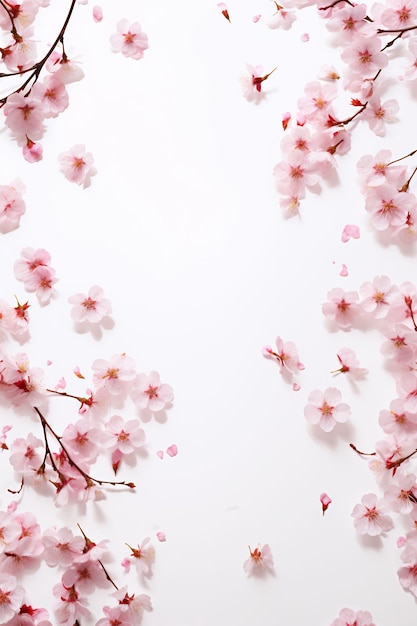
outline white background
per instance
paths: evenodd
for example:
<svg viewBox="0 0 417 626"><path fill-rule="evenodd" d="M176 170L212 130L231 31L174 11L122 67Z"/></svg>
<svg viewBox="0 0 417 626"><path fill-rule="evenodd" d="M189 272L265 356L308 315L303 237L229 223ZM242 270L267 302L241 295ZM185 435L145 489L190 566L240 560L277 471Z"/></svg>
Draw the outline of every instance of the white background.
<svg viewBox="0 0 417 626"><path fill-rule="evenodd" d="M148 456L120 477L137 482L136 494L120 492L82 510L56 510L50 501L26 491L19 509L36 511L43 526L80 523L92 540L111 539L114 562L108 568L119 586L130 580L130 591L150 593L155 610L142 623L169 626L253 625L328 626L343 607L370 610L377 626L415 624L415 599L401 589L395 572L401 564L395 538L404 533L400 521L384 540L357 537L350 513L364 493L378 490L366 463L349 449L350 440L370 451L382 434L377 425L378 414L395 396L394 383L384 374L378 334L329 332L320 309L328 291L336 286L354 290L377 275L386 274L396 281L414 280L415 252L379 242L369 226L357 184L356 163L361 155L389 146L398 157L415 148L409 136L415 99L411 87L397 83L390 92L401 100L400 120L379 140L362 124L354 130L352 152L340 160L339 179L303 203L300 218L284 220L273 184L272 168L280 159L281 113L294 109L304 87L337 52L314 9L305 9L291 31L271 30L265 24L274 11L273 2L229 0L230 25L213 1L120 0L102 3L104 22L93 23L91 5L77 6L65 38L67 54L81 61L86 79L69 86L70 108L50 123L44 139L44 161L28 165L6 130L1 136L1 185L18 177L26 184L26 211L19 229L1 237L2 298L26 300L23 288L13 277L13 263L25 246L48 248L59 278L52 303L42 308L31 295L31 340L25 347L33 365L45 367L49 386L65 375L70 393L85 391L71 373L76 364L89 377L93 360L124 352L136 359L138 371L158 370L163 381L174 386L175 402L164 424L154 420L145 424ZM67 298L95 284L102 286L113 305L114 328L103 332L102 339L74 332ZM302 413L311 389L338 386L352 409L351 422L326 435L308 426ZM295 342L306 368L300 375L301 391L295 392L282 380L277 366L262 357L261 348L279 336ZM68 182L59 171L56 155L81 142L93 153L98 173L86 191ZM140 22L151 44L140 62L110 52L109 37L121 17ZM118 563L127 553L124 541L133 545L150 535L157 550L154 576L147 584L125 576ZM278 70L263 84L266 98L258 105L245 101L238 80L248 63ZM271 544L277 574L260 580L246 577L241 566L258 542ZM337 365L336 352L342 347L352 347L370 374L353 388L346 379L329 374ZM69 4L61 0L42 12L45 42L53 41ZM53 399L49 412L57 428L76 419L76 405ZM27 580L32 605L51 604L49 586ZM344 224L359 224L362 238L342 244L340 237ZM21 416L15 430L39 432L35 419ZM176 442L179 456L160 460L155 452ZM334 501L323 518L318 495L325 490ZM105 593L97 592L97 608L109 602ZM167 543L157 543L156 531L165 531ZM6 410L2 423L18 419ZM0 502L4 508L9 500L3 488ZM350 276L338 276L344 262ZM310 42L301 42L303 32L309 32Z"/></svg>

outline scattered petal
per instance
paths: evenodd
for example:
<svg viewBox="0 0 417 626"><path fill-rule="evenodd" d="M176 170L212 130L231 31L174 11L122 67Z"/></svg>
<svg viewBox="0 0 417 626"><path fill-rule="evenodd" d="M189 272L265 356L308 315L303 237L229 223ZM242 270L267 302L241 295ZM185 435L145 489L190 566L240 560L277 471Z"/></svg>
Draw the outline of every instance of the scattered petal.
<svg viewBox="0 0 417 626"><path fill-rule="evenodd" d="M260 13L259 15L256 15L252 17L252 19L253 23L257 23L260 19L261 17Z"/></svg>
<svg viewBox="0 0 417 626"><path fill-rule="evenodd" d="M339 275L344 277L348 276L348 269L346 265L344 264L342 264L342 268L339 274Z"/></svg>
<svg viewBox="0 0 417 626"><path fill-rule="evenodd" d="M397 538L397 542L396 543L398 548L403 548L406 543L406 537L401 536Z"/></svg>
<svg viewBox="0 0 417 626"><path fill-rule="evenodd" d="M282 116L282 124L283 130L286 130L288 126L289 122L291 118L291 113L289 112L285 112Z"/></svg>
<svg viewBox="0 0 417 626"><path fill-rule="evenodd" d="M217 5L219 9L220 9L222 14L229 22L231 21L230 18L227 7L225 3L218 3Z"/></svg>
<svg viewBox="0 0 417 626"><path fill-rule="evenodd" d="M164 532L160 531L156 533L156 535L157 539L161 542L165 542L166 540L166 536Z"/></svg>
<svg viewBox="0 0 417 626"><path fill-rule="evenodd" d="M360 230L358 226L354 225L346 225L343 230L341 238L342 242L346 242L350 240L350 238L358 239L360 236Z"/></svg>
<svg viewBox="0 0 417 626"><path fill-rule="evenodd" d="M96 22L101 22L103 18L103 15L101 6L94 6L93 9L93 20Z"/></svg>
<svg viewBox="0 0 417 626"><path fill-rule="evenodd" d="M293 391L299 391L301 388L300 384L295 382L294 382L292 386Z"/></svg>
<svg viewBox="0 0 417 626"><path fill-rule="evenodd" d="M85 378L82 374L79 367L77 366L73 369L73 373L80 379L85 379Z"/></svg>
<svg viewBox="0 0 417 626"><path fill-rule="evenodd" d="M300 38L302 42L308 42L310 39L309 34L307 33L303 33Z"/></svg>
<svg viewBox="0 0 417 626"><path fill-rule="evenodd" d="M178 451L176 444L173 444L166 449L166 453L171 457L173 457L177 455Z"/></svg>
<svg viewBox="0 0 417 626"><path fill-rule="evenodd" d="M162 450L158 450L156 453L159 458L162 459L163 459L164 453Z"/></svg>
<svg viewBox="0 0 417 626"><path fill-rule="evenodd" d="M56 391L65 389L66 387L66 382L64 377L61 377L56 385L54 389L56 390Z"/></svg>

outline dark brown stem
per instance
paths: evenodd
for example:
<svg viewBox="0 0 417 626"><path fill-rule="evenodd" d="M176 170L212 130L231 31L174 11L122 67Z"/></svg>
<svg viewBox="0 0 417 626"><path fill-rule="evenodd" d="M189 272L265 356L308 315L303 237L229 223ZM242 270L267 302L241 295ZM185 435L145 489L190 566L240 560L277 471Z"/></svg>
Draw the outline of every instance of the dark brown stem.
<svg viewBox="0 0 417 626"><path fill-rule="evenodd" d="M31 67L17 72L5 73L0 73L0 78L25 74L31 72L30 76L26 79L20 87L4 97L0 99L0 108L6 103L9 96L24 90L29 84L33 80L31 87L25 95L28 95L33 85L38 79L39 75L48 59L59 43L64 44L64 35L72 15L77 0L71 0L70 8L69 9L63 25L57 37L44 57L38 62ZM0 3L4 6L3 0L0 0Z"/></svg>

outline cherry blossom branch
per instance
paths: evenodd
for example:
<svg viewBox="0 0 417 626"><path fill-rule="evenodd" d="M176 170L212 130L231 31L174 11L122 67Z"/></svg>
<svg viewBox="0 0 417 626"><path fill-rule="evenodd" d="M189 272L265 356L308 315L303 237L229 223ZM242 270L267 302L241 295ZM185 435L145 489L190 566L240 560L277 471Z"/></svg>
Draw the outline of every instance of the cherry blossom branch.
<svg viewBox="0 0 417 626"><path fill-rule="evenodd" d="M89 539L83 530L80 524L78 522L77 525L79 529L82 534L86 544L84 549L84 553L87 552L96 545L94 542ZM112 579L104 565L100 559L97 559L97 561L101 567L105 575L107 580L111 583L116 590L119 590L119 588Z"/></svg>
<svg viewBox="0 0 417 626"><path fill-rule="evenodd" d="M71 0L71 4L63 25L57 37L44 57L38 62L29 68L15 72L7 73L0 73L0 78L8 77L25 74L25 73L32 72L30 76L25 80L21 86L4 97L0 99L0 109L6 103L8 98L13 94L24 90L33 79L33 83L28 92L29 93L34 84L38 79L41 72L45 64L59 43L64 47L64 35L70 20L77 0ZM65 62L66 58L65 52L63 52L63 62Z"/></svg>
<svg viewBox="0 0 417 626"><path fill-rule="evenodd" d="M50 460L53 467L60 477L64 476L56 466L53 460L53 455L52 455L47 442L46 430L47 428L59 444L68 462L73 468L77 470L84 479L88 487L95 483L101 486L105 485L120 486L126 486L132 489L136 487L135 483L123 481L109 481L97 479L88 474L73 460L62 441L62 438L56 434L45 418L37 407L33 407L39 417L44 430L45 438L45 442L47 447L47 451L46 453Z"/></svg>

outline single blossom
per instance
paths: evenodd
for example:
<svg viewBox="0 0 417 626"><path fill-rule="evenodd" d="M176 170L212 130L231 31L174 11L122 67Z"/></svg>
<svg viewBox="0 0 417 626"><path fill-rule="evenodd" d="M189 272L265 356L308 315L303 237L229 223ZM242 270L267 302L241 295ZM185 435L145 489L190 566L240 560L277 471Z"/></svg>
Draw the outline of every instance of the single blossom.
<svg viewBox="0 0 417 626"><path fill-rule="evenodd" d="M117 33L111 35L110 40L111 47L113 52L120 52L125 56L138 60L142 58L145 50L149 48L148 36L142 31L141 26L138 22L130 24L127 19L121 19L116 25Z"/></svg>
<svg viewBox="0 0 417 626"><path fill-rule="evenodd" d="M104 292L102 288L94 284L89 290L87 294L78 293L68 298L68 303L75 305L71 310L71 318L77 323L87 322L95 324L101 322L103 318L111 314L112 310L110 300L104 297Z"/></svg>
<svg viewBox="0 0 417 626"><path fill-rule="evenodd" d="M356 612L349 608L345 608L340 611L339 617L332 622L330 626L375 626L375 624L373 623L371 614L367 611L360 610Z"/></svg>
<svg viewBox="0 0 417 626"><path fill-rule="evenodd" d="M394 527L392 519L389 515L385 515L386 508L382 501L377 499L376 494L370 493L363 496L360 504L355 505L351 515L354 519L354 526L359 534L364 535L377 536L390 530Z"/></svg>
<svg viewBox="0 0 417 626"><path fill-rule="evenodd" d="M148 408L150 411L155 412L162 410L173 400L174 396L172 387L166 383L161 383L159 373L153 370L149 375L142 373L138 374L135 381L132 394L132 398L137 408L144 409Z"/></svg>
<svg viewBox="0 0 417 626"><path fill-rule="evenodd" d="M243 567L244 571L250 576L255 575L261 575L267 572L274 573L274 565L272 553L270 546L266 543L262 547L258 543L258 547L253 550L249 547L250 556L249 559L244 562Z"/></svg>
<svg viewBox="0 0 417 626"><path fill-rule="evenodd" d="M91 152L86 152L86 147L82 144L76 144L69 150L58 155L58 160L60 164L60 170L68 180L82 186L85 188L91 185L91 177L95 175L97 171L93 164L93 158Z"/></svg>
<svg viewBox="0 0 417 626"><path fill-rule="evenodd" d="M304 408L304 415L308 422L315 425L319 425L326 433L332 431L337 423L345 423L350 415L350 409L349 405L340 402L342 395L338 389L330 387L323 392L319 390L315 390L310 393L308 397L308 403Z"/></svg>

